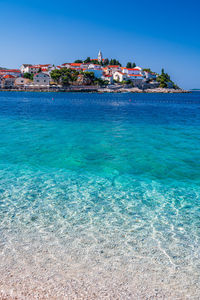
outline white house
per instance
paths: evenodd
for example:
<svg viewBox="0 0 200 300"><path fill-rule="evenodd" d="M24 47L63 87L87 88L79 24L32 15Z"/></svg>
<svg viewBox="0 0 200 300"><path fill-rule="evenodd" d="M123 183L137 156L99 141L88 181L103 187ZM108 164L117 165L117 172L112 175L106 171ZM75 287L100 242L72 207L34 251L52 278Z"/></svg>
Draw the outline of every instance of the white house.
<svg viewBox="0 0 200 300"><path fill-rule="evenodd" d="M33 74L34 74L38 73L41 69L41 67L37 66L33 65L35 66L32 66L28 67L28 73Z"/></svg>
<svg viewBox="0 0 200 300"><path fill-rule="evenodd" d="M112 84L113 82L113 76L111 75L106 75L106 74L102 76L101 79L107 81L108 81L109 84Z"/></svg>
<svg viewBox="0 0 200 300"><path fill-rule="evenodd" d="M82 68L83 63L65 63L60 66L58 66L60 70L61 67L62 68L69 68L67 69L72 68L70 69Z"/></svg>
<svg viewBox="0 0 200 300"><path fill-rule="evenodd" d="M34 85L45 86L49 86L50 80L50 76L48 74L41 72L40 73L36 73L33 78Z"/></svg>
<svg viewBox="0 0 200 300"><path fill-rule="evenodd" d="M30 64L23 64L20 68L21 73L29 73L29 67L33 65Z"/></svg>
<svg viewBox="0 0 200 300"><path fill-rule="evenodd" d="M51 68L52 66L51 64L39 65L24 64L20 67L21 73L28 73L35 74L39 72L39 70L46 71L48 72Z"/></svg>
<svg viewBox="0 0 200 300"><path fill-rule="evenodd" d="M27 73L36 74L40 69L40 67L39 66L29 65L23 65L20 67L21 73Z"/></svg>
<svg viewBox="0 0 200 300"><path fill-rule="evenodd" d="M90 63L89 65L88 63L88 69L92 69L101 70L102 68L102 66L97 64Z"/></svg>
<svg viewBox="0 0 200 300"><path fill-rule="evenodd" d="M113 78L113 79L119 82L121 82L125 80L127 80L127 74L123 73L120 71L116 71L115 73L114 71Z"/></svg>
<svg viewBox="0 0 200 300"><path fill-rule="evenodd" d="M104 70L106 74L114 75L112 74L116 73L114 72L121 71L121 67L118 65L109 65L105 67Z"/></svg>
<svg viewBox="0 0 200 300"><path fill-rule="evenodd" d="M149 71L144 71L144 76L145 74L146 79L151 79L155 80L157 77L158 76L154 73L148 72Z"/></svg>
<svg viewBox="0 0 200 300"><path fill-rule="evenodd" d="M131 75L129 74L139 75L143 74L142 68L140 67L137 67L133 68L122 68L122 72L126 74Z"/></svg>

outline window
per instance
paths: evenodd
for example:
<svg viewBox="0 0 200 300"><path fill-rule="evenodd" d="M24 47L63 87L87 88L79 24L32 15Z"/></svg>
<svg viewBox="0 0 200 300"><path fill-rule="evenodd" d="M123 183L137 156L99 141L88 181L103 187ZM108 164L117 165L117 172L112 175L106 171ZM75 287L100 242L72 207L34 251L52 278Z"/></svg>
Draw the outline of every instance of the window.
<svg viewBox="0 0 200 300"><path fill-rule="evenodd" d="M36 81L39 82L39 80Z"/></svg>

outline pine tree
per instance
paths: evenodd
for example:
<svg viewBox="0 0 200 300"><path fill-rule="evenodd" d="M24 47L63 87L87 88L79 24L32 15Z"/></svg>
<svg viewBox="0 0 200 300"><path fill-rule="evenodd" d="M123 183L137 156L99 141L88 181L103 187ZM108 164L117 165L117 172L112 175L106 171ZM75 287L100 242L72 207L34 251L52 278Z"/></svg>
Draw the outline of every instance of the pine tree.
<svg viewBox="0 0 200 300"><path fill-rule="evenodd" d="M132 66L131 62L128 62L126 66L126 68L132 68Z"/></svg>

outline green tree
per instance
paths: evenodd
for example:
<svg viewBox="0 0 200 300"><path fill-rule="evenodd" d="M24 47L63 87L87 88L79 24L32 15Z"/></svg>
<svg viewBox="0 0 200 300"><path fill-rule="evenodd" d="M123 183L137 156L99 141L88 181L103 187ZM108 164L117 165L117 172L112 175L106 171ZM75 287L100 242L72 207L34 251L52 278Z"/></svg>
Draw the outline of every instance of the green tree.
<svg viewBox="0 0 200 300"><path fill-rule="evenodd" d="M132 66L131 62L128 62L126 66L126 68L132 68Z"/></svg>
<svg viewBox="0 0 200 300"><path fill-rule="evenodd" d="M56 83L60 83L64 86L66 86L73 82L77 81L79 73L80 74L77 70L65 68L62 68L58 70L53 70L50 75L51 75L51 77Z"/></svg>
<svg viewBox="0 0 200 300"><path fill-rule="evenodd" d="M110 65L117 65L121 66L121 65L119 61L115 59L111 59L110 61Z"/></svg>
<svg viewBox="0 0 200 300"><path fill-rule="evenodd" d="M83 62L85 63L89 63L91 61L90 57L86 57L88 58Z"/></svg>
<svg viewBox="0 0 200 300"><path fill-rule="evenodd" d="M107 58L105 59L103 64L106 66L109 65L109 59Z"/></svg>
<svg viewBox="0 0 200 300"><path fill-rule="evenodd" d="M74 63L82 63L83 61L79 59L77 60L75 60Z"/></svg>
<svg viewBox="0 0 200 300"><path fill-rule="evenodd" d="M90 80L94 81L95 77L93 72L85 72L83 73L85 78L89 78Z"/></svg>
<svg viewBox="0 0 200 300"><path fill-rule="evenodd" d="M30 73L24 73L23 77L28 79L33 80L33 77L34 75Z"/></svg>
<svg viewBox="0 0 200 300"><path fill-rule="evenodd" d="M136 64L134 63L128 62L126 66L128 68L135 68L136 66Z"/></svg>
<svg viewBox="0 0 200 300"><path fill-rule="evenodd" d="M174 84L173 83L173 88L176 89L180 89L178 85Z"/></svg>
<svg viewBox="0 0 200 300"><path fill-rule="evenodd" d="M161 73L157 78L157 80L160 84L161 89L162 88L166 88L168 87L168 83L172 83L174 88L178 88L177 87L171 79L169 75L170 74L165 73L164 68L163 70L162 68Z"/></svg>
<svg viewBox="0 0 200 300"><path fill-rule="evenodd" d="M65 75L67 76L63 76L61 82L63 86L68 86L70 82L70 80L69 76Z"/></svg>
<svg viewBox="0 0 200 300"><path fill-rule="evenodd" d="M101 86L109 84L108 83L108 81L106 80L104 80L100 78L95 78L94 84L95 83L97 85Z"/></svg>
<svg viewBox="0 0 200 300"><path fill-rule="evenodd" d="M55 69L57 70L52 70L50 74L52 79L56 82L58 83L60 81L62 74L61 70L59 70Z"/></svg>
<svg viewBox="0 0 200 300"><path fill-rule="evenodd" d="M101 63L97 61L99 60L91 60L90 62L94 64L99 64L100 66Z"/></svg>
<svg viewBox="0 0 200 300"><path fill-rule="evenodd" d="M152 73L151 69L149 68L145 68L142 70L150 73Z"/></svg>
<svg viewBox="0 0 200 300"><path fill-rule="evenodd" d="M104 80L104 85L109 85L109 81L108 80Z"/></svg>
<svg viewBox="0 0 200 300"><path fill-rule="evenodd" d="M165 81L161 81L160 83L160 87L163 88L167 88L167 83Z"/></svg>
<svg viewBox="0 0 200 300"><path fill-rule="evenodd" d="M133 82L129 79L124 82L127 84L131 84Z"/></svg>

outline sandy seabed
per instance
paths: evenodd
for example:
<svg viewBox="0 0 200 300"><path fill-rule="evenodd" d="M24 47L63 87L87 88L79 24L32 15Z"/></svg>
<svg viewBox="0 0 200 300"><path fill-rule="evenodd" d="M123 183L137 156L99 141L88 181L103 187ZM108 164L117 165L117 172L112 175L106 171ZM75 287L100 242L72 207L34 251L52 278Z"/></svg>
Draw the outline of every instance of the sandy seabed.
<svg viewBox="0 0 200 300"><path fill-rule="evenodd" d="M0 261L0 299L79 299L181 299L199 299L200 291L198 284L198 273L195 278L194 270L188 266L178 268L169 264L163 269L158 261L140 257L133 257L131 262L131 257L126 255L123 257L115 256L114 258L108 250L98 252L92 259L88 258L81 262L81 253L72 253L68 257L64 249L54 246L48 249L39 247L33 251L34 255L30 256L25 246L22 250L16 248L12 253L8 253L5 259Z"/></svg>

